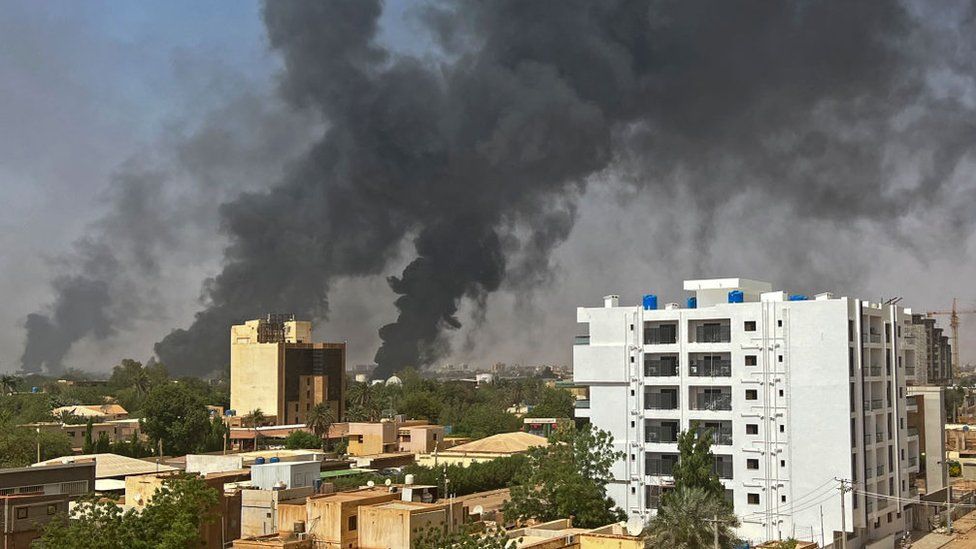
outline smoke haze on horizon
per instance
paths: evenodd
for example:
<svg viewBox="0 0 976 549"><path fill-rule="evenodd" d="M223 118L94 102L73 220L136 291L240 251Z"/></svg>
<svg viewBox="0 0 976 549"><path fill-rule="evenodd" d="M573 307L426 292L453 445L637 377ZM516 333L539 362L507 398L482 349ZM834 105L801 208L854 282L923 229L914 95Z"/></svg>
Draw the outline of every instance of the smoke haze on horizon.
<svg viewBox="0 0 976 549"><path fill-rule="evenodd" d="M405 365L444 361L567 362L577 305L591 304L612 290L632 302L647 289L677 302L681 278L748 275L799 291L829 290L872 298L901 295L915 308L944 308L952 295L973 300L964 281L976 274L972 251L976 131L976 10L972 1L942 5L834 2L721 5L690 2L559 2L559 10L541 3L457 1L385 6L399 17L394 24L427 32L418 51L391 40L378 2L274 2L262 7L272 74L280 69L278 90L253 84L261 78L236 79L195 114L192 129L152 141L152 163L140 151L120 166L101 196L104 213L74 233L84 235L49 270L52 304L6 320L30 328L26 348L8 349L17 339L1 339L3 365L22 349L25 369L73 367L75 352L98 356L100 348L148 357L148 344L178 325L154 349L176 374L207 374L226 362L227 324L278 310L318 319L317 335L351 341L351 363L376 359L389 373ZM206 281L200 301L186 286ZM0 273L14 265L13 254L0 260Z"/></svg>

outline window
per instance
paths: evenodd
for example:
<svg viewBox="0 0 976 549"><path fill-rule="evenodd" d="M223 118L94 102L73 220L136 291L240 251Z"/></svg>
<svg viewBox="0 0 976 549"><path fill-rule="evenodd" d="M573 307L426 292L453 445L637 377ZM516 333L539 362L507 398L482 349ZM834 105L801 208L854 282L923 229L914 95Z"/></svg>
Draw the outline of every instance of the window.
<svg viewBox="0 0 976 549"><path fill-rule="evenodd" d="M630 356L630 362L633 363L635 362L635 358L634 356Z"/></svg>
<svg viewBox="0 0 976 549"><path fill-rule="evenodd" d="M757 400L758 398L758 394L756 389L747 389L745 392L745 399L748 400Z"/></svg>
<svg viewBox="0 0 976 549"><path fill-rule="evenodd" d="M778 327L782 327L783 323L782 325L782 320L780 319L781 320L777 320L777 325Z"/></svg>
<svg viewBox="0 0 976 549"><path fill-rule="evenodd" d="M755 355L746 355L745 358L745 365L748 366L756 366L757 364L757 356Z"/></svg>
<svg viewBox="0 0 976 549"><path fill-rule="evenodd" d="M53 515L57 512L57 508L56 505L48 505L46 511L47 511L47 515Z"/></svg>
<svg viewBox="0 0 976 549"><path fill-rule="evenodd" d="M751 459L747 459L747 469L754 470L760 469L759 468L759 460L754 458L749 458Z"/></svg>
<svg viewBox="0 0 976 549"><path fill-rule="evenodd" d="M779 355L778 356L778 362L781 363L783 362L783 355L781 354Z"/></svg>
<svg viewBox="0 0 976 549"><path fill-rule="evenodd" d="M348 519L348 528L346 528L350 531L355 531L357 528L357 517L355 516L350 516Z"/></svg>
<svg viewBox="0 0 976 549"><path fill-rule="evenodd" d="M758 425L756 424L746 424L746 434L751 435L757 435L758 433Z"/></svg>
<svg viewBox="0 0 976 549"><path fill-rule="evenodd" d="M758 505L759 503L759 494L757 493L748 493L747 496L747 500L748 504L754 505Z"/></svg>
<svg viewBox="0 0 976 549"><path fill-rule="evenodd" d="M744 324L744 331L748 332L752 332L756 331L756 322L754 321L745 321Z"/></svg>
<svg viewBox="0 0 976 549"><path fill-rule="evenodd" d="M782 425L782 423L779 427L779 431L780 433L784 433L785 431L785 425Z"/></svg>
<svg viewBox="0 0 976 549"><path fill-rule="evenodd" d="M16 508L16 518L19 519L26 519L28 516L28 508L26 507L20 507Z"/></svg>
<svg viewBox="0 0 976 549"><path fill-rule="evenodd" d="M781 502L785 503L786 501L786 495L784 494L785 495L781 495Z"/></svg>
<svg viewBox="0 0 976 549"><path fill-rule="evenodd" d="M779 389L778 394L781 397L785 396L784 395L784 391L783 389Z"/></svg>
<svg viewBox="0 0 976 549"><path fill-rule="evenodd" d="M786 465L786 461L784 460L780 460L780 465L781 467L785 467Z"/></svg>

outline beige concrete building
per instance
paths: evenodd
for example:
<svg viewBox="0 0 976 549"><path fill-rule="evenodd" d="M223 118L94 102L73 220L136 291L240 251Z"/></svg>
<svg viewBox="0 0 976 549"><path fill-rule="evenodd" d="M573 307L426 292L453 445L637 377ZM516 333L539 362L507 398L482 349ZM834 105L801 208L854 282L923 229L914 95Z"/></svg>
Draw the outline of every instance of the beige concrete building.
<svg viewBox="0 0 976 549"><path fill-rule="evenodd" d="M594 529L573 528L571 519L558 519L553 521L508 531L507 536L513 540L511 547L521 549L644 549L645 541L642 537L628 535L624 524L616 523Z"/></svg>
<svg viewBox="0 0 976 549"><path fill-rule="evenodd" d="M96 442L103 432L107 436L110 442L115 442L123 440L131 440L133 435L144 441L146 437L141 434L139 419L120 419L94 423L92 425L92 441ZM21 425L25 427L44 432L59 432L65 434L70 440L73 451L80 452L83 448L87 424L70 424L58 422L39 422Z"/></svg>
<svg viewBox="0 0 976 549"><path fill-rule="evenodd" d="M408 501L392 501L385 503L361 507L359 513L358 545L360 549L410 549L416 539L432 529L445 529L452 530L463 521L463 508L459 505L451 506L447 503L424 503Z"/></svg>
<svg viewBox="0 0 976 549"><path fill-rule="evenodd" d="M423 420L384 420L379 422L364 422L348 423L346 433L347 443L347 453L351 456L369 456L401 452L421 454L445 448L445 430L443 426L429 424Z"/></svg>
<svg viewBox="0 0 976 549"><path fill-rule="evenodd" d="M268 416L274 416L276 424L305 424L305 414L318 403L328 402L339 421L344 415L345 343L312 343L312 322L295 320L294 315L268 315L267 319L251 320L231 328L231 408L240 417L258 408Z"/></svg>

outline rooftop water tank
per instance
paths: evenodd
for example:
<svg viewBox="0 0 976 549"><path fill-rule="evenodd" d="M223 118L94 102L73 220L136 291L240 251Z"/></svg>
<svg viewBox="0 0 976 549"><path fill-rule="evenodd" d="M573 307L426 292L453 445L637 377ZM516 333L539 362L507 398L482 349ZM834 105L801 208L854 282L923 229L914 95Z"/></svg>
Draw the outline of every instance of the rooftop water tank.
<svg viewBox="0 0 976 549"><path fill-rule="evenodd" d="M642 303L644 310L657 310L657 296L654 294L647 294L643 296Z"/></svg>
<svg viewBox="0 0 976 549"><path fill-rule="evenodd" d="M280 462L280 458L276 456L275 457L271 457L269 461L271 462L269 463L276 463Z"/></svg>
<svg viewBox="0 0 976 549"><path fill-rule="evenodd" d="M695 297L688 297L686 302L687 308L692 309L696 309L697 307L697 298Z"/></svg>
<svg viewBox="0 0 976 549"><path fill-rule="evenodd" d="M265 464L265 458L261 457L257 457L254 462L256 465L260 465Z"/></svg>
<svg viewBox="0 0 976 549"><path fill-rule="evenodd" d="M789 296L788 300L791 301L805 301L809 299L806 295L798 294L794 294Z"/></svg>
<svg viewBox="0 0 976 549"><path fill-rule="evenodd" d="M739 290L733 290L728 293L728 303L743 303L744 299L743 291Z"/></svg>

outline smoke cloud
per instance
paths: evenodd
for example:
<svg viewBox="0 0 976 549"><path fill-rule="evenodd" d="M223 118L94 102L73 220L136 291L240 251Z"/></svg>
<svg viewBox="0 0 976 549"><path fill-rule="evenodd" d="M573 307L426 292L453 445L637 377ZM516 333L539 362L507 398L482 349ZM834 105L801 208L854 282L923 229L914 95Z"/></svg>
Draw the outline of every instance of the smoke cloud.
<svg viewBox="0 0 976 549"><path fill-rule="evenodd" d="M380 329L381 345L375 356L382 375L435 361L449 351L444 334L460 326L457 313L463 299L483 309L487 295L504 286L530 288L548 280L552 250L568 238L574 226L579 198L595 180L662 193L687 192L703 215L695 243L703 247L716 236L708 214L743 196L758 196L757 217L767 208L789 209L797 218L880 225L893 239L915 242L903 220L910 213L951 206L955 236L970 235L972 219L961 213L974 204L973 187L959 187L953 172L971 155L975 134L971 105L933 89L927 67L955 58L913 6L888 2L742 2L634 1L483 2L459 0L426 5L421 17L439 49L433 58L422 59L386 49L377 40L381 1L267 2L263 12L270 42L285 62L280 91L294 107L322 114L329 127L282 182L266 192L249 193L221 207L222 227L230 239L223 271L205 286L207 306L188 330L176 330L156 346L156 352L169 366L197 372L227 362L226 326L266 310L286 310L317 318L327 317L329 289L338 278L382 274L406 237L412 240L417 257L388 282L397 297L398 319Z"/></svg>

